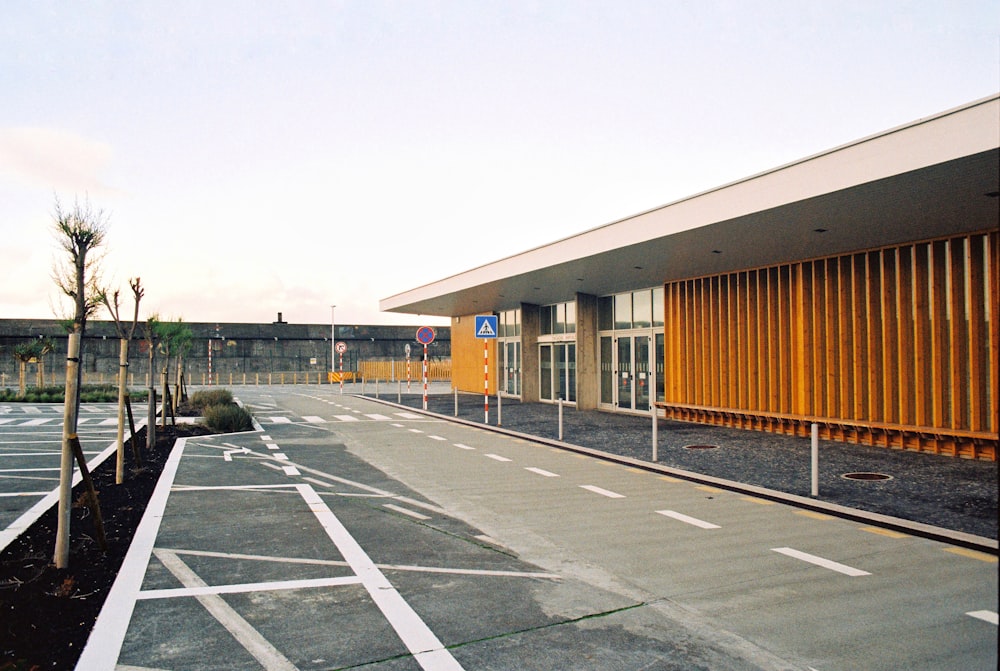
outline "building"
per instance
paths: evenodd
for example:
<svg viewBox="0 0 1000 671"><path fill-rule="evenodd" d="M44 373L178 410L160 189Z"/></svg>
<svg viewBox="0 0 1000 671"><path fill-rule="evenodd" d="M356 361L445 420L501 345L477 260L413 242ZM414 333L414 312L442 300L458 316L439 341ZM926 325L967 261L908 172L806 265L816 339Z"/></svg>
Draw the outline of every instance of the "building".
<svg viewBox="0 0 1000 671"><path fill-rule="evenodd" d="M499 316L498 339L487 342L490 388L526 401L552 402L560 398L581 408L646 413L654 406L667 418L805 435L814 421L825 438L986 459L996 459L998 420L998 182L1000 178L1000 96L993 96L381 300L381 310L451 317L453 384L459 389L483 392L483 345L472 329L475 314Z"/></svg>

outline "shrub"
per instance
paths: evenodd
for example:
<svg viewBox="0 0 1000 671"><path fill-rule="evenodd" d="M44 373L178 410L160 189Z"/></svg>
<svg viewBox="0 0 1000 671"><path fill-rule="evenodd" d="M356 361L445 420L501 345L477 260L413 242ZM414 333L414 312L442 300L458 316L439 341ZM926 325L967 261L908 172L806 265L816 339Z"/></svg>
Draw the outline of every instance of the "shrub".
<svg viewBox="0 0 1000 671"><path fill-rule="evenodd" d="M228 405L209 405L204 410L204 424L213 430L222 433L231 433L253 430L253 419L251 414L243 408L234 404Z"/></svg>
<svg viewBox="0 0 1000 671"><path fill-rule="evenodd" d="M193 393L189 402L191 406L198 410L202 410L208 406L221 405L234 405L234 399L232 393L227 389L214 389L212 390L200 390Z"/></svg>

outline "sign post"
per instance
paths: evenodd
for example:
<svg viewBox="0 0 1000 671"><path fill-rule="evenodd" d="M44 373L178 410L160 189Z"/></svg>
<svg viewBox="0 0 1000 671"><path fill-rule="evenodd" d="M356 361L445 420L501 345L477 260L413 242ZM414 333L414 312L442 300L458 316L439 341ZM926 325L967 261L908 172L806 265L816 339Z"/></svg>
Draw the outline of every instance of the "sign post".
<svg viewBox="0 0 1000 671"><path fill-rule="evenodd" d="M476 338L483 339L484 347L484 423L489 424L489 389L488 384L489 356L489 340L496 339L498 327L498 318L494 315L477 315L475 318L475 328Z"/></svg>
<svg viewBox="0 0 1000 671"><path fill-rule="evenodd" d="M347 348L346 343L342 342L336 342L335 349L339 356L340 382L340 394L343 395L343 355Z"/></svg>
<svg viewBox="0 0 1000 671"><path fill-rule="evenodd" d="M407 392L410 393L411 374L410 359L411 351L411 347L408 342L405 346L406 369L407 385Z"/></svg>
<svg viewBox="0 0 1000 671"><path fill-rule="evenodd" d="M431 327L423 326L418 329L416 333L416 338L423 346L423 401L422 406L424 410L427 410L428 397L428 393L427 389L428 385L428 361L427 348L429 344L433 342L435 335L434 331Z"/></svg>

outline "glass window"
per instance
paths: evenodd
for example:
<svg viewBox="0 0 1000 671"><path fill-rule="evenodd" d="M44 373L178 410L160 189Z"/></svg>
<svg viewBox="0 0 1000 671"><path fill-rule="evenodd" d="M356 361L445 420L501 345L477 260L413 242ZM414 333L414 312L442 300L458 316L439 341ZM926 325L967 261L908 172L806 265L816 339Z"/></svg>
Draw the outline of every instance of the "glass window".
<svg viewBox="0 0 1000 671"><path fill-rule="evenodd" d="M613 329L614 323L613 296L605 296L598 299L598 329L604 331Z"/></svg>
<svg viewBox="0 0 1000 671"><path fill-rule="evenodd" d="M550 306L544 306L539 309L540 315L540 334L544 335L553 334L552 315L552 311Z"/></svg>
<svg viewBox="0 0 1000 671"><path fill-rule="evenodd" d="M576 306L575 302L568 302L566 306L565 318L566 322L566 333L576 333Z"/></svg>
<svg viewBox="0 0 1000 671"><path fill-rule="evenodd" d="M664 326L664 291L663 287L659 287L652 290L652 299L653 327Z"/></svg>
<svg viewBox="0 0 1000 671"><path fill-rule="evenodd" d="M632 328L632 296L629 292L625 294L619 294L614 297L614 328L623 330Z"/></svg>
<svg viewBox="0 0 1000 671"><path fill-rule="evenodd" d="M552 306L551 306L553 315L552 319L553 325L553 333L561 334L566 332L566 313L565 302Z"/></svg>
<svg viewBox="0 0 1000 671"><path fill-rule="evenodd" d="M633 328L650 328L652 321L652 309L651 292L648 290L634 292L632 296L633 300Z"/></svg>

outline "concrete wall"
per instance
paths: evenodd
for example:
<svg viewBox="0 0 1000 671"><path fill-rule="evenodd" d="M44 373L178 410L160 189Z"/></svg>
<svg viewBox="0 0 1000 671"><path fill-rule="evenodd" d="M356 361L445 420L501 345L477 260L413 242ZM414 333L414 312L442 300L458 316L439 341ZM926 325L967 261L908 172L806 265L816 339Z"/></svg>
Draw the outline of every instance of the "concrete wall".
<svg viewBox="0 0 1000 671"><path fill-rule="evenodd" d="M226 381L231 373L239 378L272 372L307 372L315 375L331 370L332 346L330 339L330 324L293 324L286 322L263 324L190 322L189 326L193 333L192 347L185 357L187 378L190 384L200 384L208 369L208 350L212 348L212 371L217 380ZM30 320L0 319L0 378L9 386L17 386L19 362L13 356L14 346L41 337L49 337L55 342L55 350L44 359L46 384L63 384L67 338L59 320ZM405 359L405 344L410 344L413 352L422 357L422 346L415 339L416 327L336 324L336 337L348 347L344 357L344 370L354 370L357 360ZM90 321L83 342L82 367L88 377L103 375L110 381L117 375L119 344L113 322ZM132 343L129 373L137 384L143 384L149 368L148 348L142 341L142 323ZM428 348L429 360L439 360L451 358L451 332L449 327L436 327L436 339ZM36 365L29 364L27 370L28 384L34 386L36 379ZM156 371L163 366L162 356L157 352Z"/></svg>

